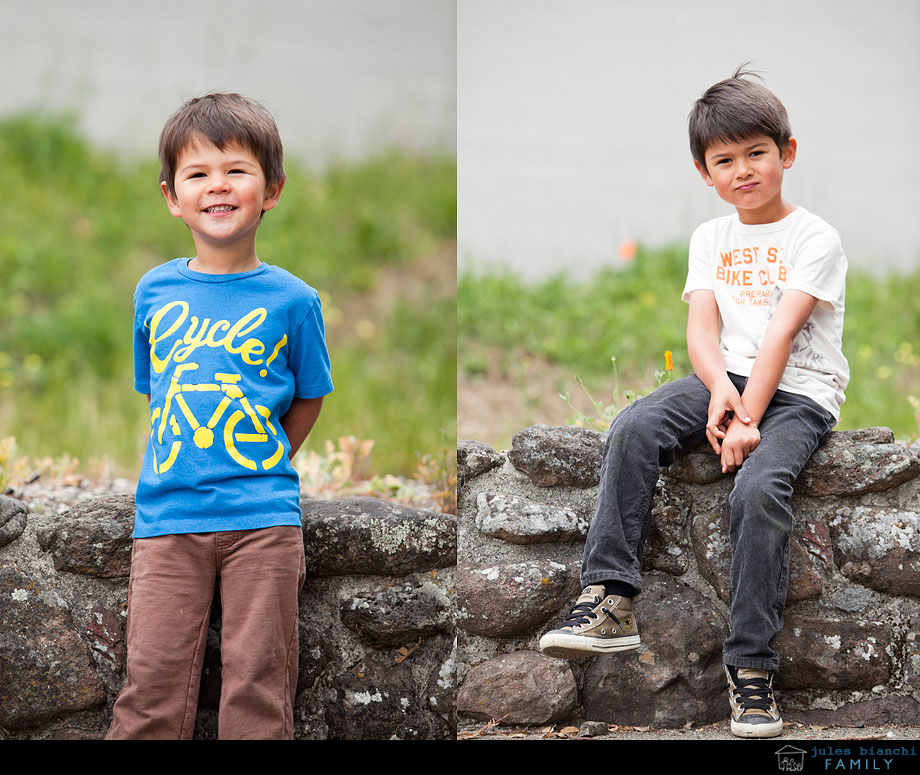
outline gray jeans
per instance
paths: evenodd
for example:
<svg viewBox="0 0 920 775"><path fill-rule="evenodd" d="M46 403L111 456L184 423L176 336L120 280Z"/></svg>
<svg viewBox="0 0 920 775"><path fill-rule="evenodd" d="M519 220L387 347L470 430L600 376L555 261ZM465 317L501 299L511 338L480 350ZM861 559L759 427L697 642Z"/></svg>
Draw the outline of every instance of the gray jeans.
<svg viewBox="0 0 920 775"><path fill-rule="evenodd" d="M731 593L731 633L723 647L723 661L729 665L776 671L780 660L770 643L780 630L788 582L789 553L788 542L795 521L789 503L795 480L814 451L825 441L835 422L833 416L808 397L777 390L760 423L761 442L737 472L730 497ZM641 567L643 547L650 524L653 498L660 468L671 465L676 451L689 451L706 441L705 431L710 393L695 375L665 384L622 411L613 421L606 441L596 513L587 536L581 576L583 586L604 581L622 581L642 591ZM742 393L747 379L730 374L733 383Z"/></svg>

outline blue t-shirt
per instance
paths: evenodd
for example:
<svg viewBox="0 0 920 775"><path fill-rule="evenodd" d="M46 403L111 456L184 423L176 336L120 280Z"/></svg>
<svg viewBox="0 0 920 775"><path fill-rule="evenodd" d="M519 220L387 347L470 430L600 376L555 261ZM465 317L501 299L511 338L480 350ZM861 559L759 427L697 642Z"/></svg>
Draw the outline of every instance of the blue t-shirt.
<svg viewBox="0 0 920 775"><path fill-rule="evenodd" d="M333 390L319 297L314 289L281 268L264 263L247 273L211 275L188 269L189 258L179 258L151 270L140 281L135 292L134 349L136 391L150 395L151 430L136 494L135 538L170 534L243 530L301 523L298 476L288 459L290 445L279 422L294 398L318 398Z"/></svg>

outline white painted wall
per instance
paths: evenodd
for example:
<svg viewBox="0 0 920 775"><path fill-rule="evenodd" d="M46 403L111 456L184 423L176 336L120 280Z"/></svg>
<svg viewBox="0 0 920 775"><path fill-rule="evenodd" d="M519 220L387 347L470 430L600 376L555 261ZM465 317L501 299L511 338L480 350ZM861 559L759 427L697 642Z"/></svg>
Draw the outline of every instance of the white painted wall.
<svg viewBox="0 0 920 775"><path fill-rule="evenodd" d="M738 64L751 58L788 109L799 150L798 160L786 177L785 190L791 200L824 217L841 232L851 265L886 268L920 265L920 155L914 152L920 128L920 3L910 0L868 3L863 0L775 0L769 3L669 0L579 0L461 0L458 7L458 116L460 267L503 263L532 278L564 270L578 273L618 261L616 248L627 239L654 245L685 242L699 222L731 211L693 170L685 123L693 103L708 86L731 75Z"/></svg>
<svg viewBox="0 0 920 775"><path fill-rule="evenodd" d="M166 118L186 99L213 90L239 91L265 103L276 116L287 153L317 164L336 157L359 158L389 145L454 152L456 145L456 12L454 0L162 0L151 2L105 0L0 0L0 116L30 109L77 112L81 128L95 141L129 154L155 154L159 132Z"/></svg>

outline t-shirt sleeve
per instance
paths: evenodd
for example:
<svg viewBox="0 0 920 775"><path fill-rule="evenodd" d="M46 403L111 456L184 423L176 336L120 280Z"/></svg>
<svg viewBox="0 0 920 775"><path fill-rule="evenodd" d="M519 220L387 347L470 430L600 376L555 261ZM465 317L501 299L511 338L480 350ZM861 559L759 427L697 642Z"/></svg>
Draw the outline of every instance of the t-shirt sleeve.
<svg viewBox="0 0 920 775"><path fill-rule="evenodd" d="M806 236L798 246L785 288L787 290L798 290L812 295L824 306L832 309L839 305L844 297L847 262L838 233L831 230L812 233Z"/></svg>
<svg viewBox="0 0 920 775"><path fill-rule="evenodd" d="M143 310L139 308L137 294L135 294L135 311L133 328L134 378L135 390L144 395L151 394L151 388L150 367L151 369L149 338L145 324Z"/></svg>
<svg viewBox="0 0 920 775"><path fill-rule="evenodd" d="M316 296L298 329L292 339L288 363L295 377L295 398L318 398L332 392L333 386L331 375L330 360L325 341L325 333L320 298Z"/></svg>
<svg viewBox="0 0 920 775"><path fill-rule="evenodd" d="M707 236L708 232L705 223L695 230L691 238L689 252L688 273L682 296L683 302L689 302L691 293L696 290L714 290L711 265L711 239Z"/></svg>

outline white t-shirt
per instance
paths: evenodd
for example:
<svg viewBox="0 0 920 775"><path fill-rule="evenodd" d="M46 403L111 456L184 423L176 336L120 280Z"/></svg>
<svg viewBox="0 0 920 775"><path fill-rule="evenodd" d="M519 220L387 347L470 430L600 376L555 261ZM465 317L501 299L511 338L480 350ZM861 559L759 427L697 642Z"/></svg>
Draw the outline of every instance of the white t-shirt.
<svg viewBox="0 0 920 775"><path fill-rule="evenodd" d="M709 290L714 292L721 319L721 347L727 371L748 377L762 345L764 334L782 294L789 289L806 292L819 300L808 321L796 338L778 389L810 397L838 419L849 379L849 367L841 349L847 264L838 232L824 221L799 206L792 213L777 222L765 224L743 224L736 214L711 220L696 228L690 243L688 275L682 298L687 302L693 290Z"/></svg>

